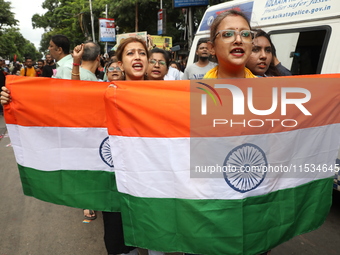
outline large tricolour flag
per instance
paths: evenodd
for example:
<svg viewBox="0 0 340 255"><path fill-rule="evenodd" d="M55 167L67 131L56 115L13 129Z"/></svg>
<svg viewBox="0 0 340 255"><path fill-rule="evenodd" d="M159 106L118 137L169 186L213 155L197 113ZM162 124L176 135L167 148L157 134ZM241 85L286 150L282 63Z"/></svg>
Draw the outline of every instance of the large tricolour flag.
<svg viewBox="0 0 340 255"><path fill-rule="evenodd" d="M11 103L5 106L5 118L12 146L14 150L21 178L24 194L49 202L64 205L80 208L86 208L103 211L119 211L119 201L112 160L108 143L108 136L105 119L104 94L109 83L99 82L75 81L46 78L36 78L12 76L7 76L6 87L10 90L13 99Z"/></svg>
<svg viewBox="0 0 340 255"><path fill-rule="evenodd" d="M164 81L116 82L116 87L107 88L108 83L8 76L6 86L10 89L13 101L5 107L5 118L17 161L25 194L49 202L76 207L107 211L117 211L121 202L126 244L162 251L177 251L202 254L256 254L272 248L294 236L313 230L322 224L327 215L331 203L332 181L335 160L339 147L339 75L321 75L296 78L274 78L186 81ZM116 191L116 178L120 194ZM107 125L111 136L108 140Z"/></svg>
<svg viewBox="0 0 340 255"><path fill-rule="evenodd" d="M105 100L110 144L115 167L118 189L122 194L122 211L125 239L128 245L169 252L185 252L199 254L245 254L254 255L268 250L293 237L317 229L324 221L331 205L332 183L340 140L340 100L339 75L292 78L232 79L166 82L118 82L106 92Z"/></svg>

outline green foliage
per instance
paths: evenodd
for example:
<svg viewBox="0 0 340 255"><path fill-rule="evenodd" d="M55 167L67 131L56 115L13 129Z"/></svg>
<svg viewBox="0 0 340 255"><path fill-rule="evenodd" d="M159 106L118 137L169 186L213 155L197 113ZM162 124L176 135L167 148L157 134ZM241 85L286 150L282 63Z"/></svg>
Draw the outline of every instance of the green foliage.
<svg viewBox="0 0 340 255"><path fill-rule="evenodd" d="M32 22L33 28L43 28L45 32L40 43L40 51L46 53L49 45L50 37L56 34L62 34L67 36L71 42L71 49L75 46L87 40L92 40L92 31L90 9L90 0L45 0L41 6L47 11L42 15L36 14L32 15ZM105 6L108 5L108 18L114 18L119 28L119 33L135 32L138 25L138 31L146 31L152 35L157 35L157 14L160 8L160 0L92 0L92 10L94 21L95 40L97 41L99 36L99 23L98 19L105 17ZM23 37L17 28L9 28L17 25L19 21L14 18L14 14L11 10L11 2L0 0L1 11L0 14L0 56L12 59L15 53L20 61L29 56L36 60L42 57L32 44ZM166 36L171 36L173 39L173 45L180 44L182 48L187 46L187 38L184 38L184 30L186 27L184 9L180 8L173 9L173 0L163 0L163 9L166 9ZM196 30L207 7L193 7L193 18L194 30ZM220 0L210 0L210 5L217 4L226 1ZM104 43L101 43L103 48Z"/></svg>
<svg viewBox="0 0 340 255"><path fill-rule="evenodd" d="M47 10L43 15L35 14L32 18L33 28L44 28L47 32L43 35L40 51L46 51L48 47L49 37L56 34L63 34L67 36L72 43L71 48L80 43L92 39L92 31L90 9L89 0L45 0L42 7ZM99 23L98 19L105 17L105 6L108 5L108 18L115 18L116 24L120 27L119 33L130 32L135 32L136 22L138 25L138 31L146 31L150 34L157 35L157 13L160 8L160 0L92 0L92 11L94 19L95 40L98 40L99 34ZM167 13L167 36L172 36L174 41L182 39L183 31L179 28L183 27L184 18L181 9L172 9L172 0L163 0L163 8L165 8Z"/></svg>
<svg viewBox="0 0 340 255"><path fill-rule="evenodd" d="M3 1L5 0L0 0L0 10L1 8L0 15L0 30L1 30L3 26L14 26L18 24L18 19L17 21L14 17L14 13L12 12L11 11L11 2Z"/></svg>
<svg viewBox="0 0 340 255"><path fill-rule="evenodd" d="M42 55L36 49L33 43L31 43L22 36L22 35L17 28L8 28L1 32L0 33L0 56L1 56L12 61L14 57L15 53L17 56L17 60L19 61L23 61L25 57L31 56L34 60L36 60L40 59Z"/></svg>
<svg viewBox="0 0 340 255"><path fill-rule="evenodd" d="M90 0L45 0L42 5L43 9L47 11L43 15L37 14L32 15L32 22L33 28L43 28L45 32L40 43L40 51L46 53L49 45L50 37L56 34L62 34L67 36L71 42L71 49L75 46L87 40L92 40L92 32L90 6ZM105 6L108 5L108 18L114 18L119 28L119 33L132 32L136 31L136 24L138 27L138 31L146 31L152 35L157 35L157 14L160 8L160 0L92 0L92 10L94 21L95 39L97 42L99 35L99 23L98 19L105 17ZM173 0L163 0L163 9L166 9L166 36L172 36L174 45L179 44L185 47L187 39L184 36L184 30L187 24L185 22L185 16L181 8L173 9ZM7 44L6 49L1 48L0 55L15 53L22 58L26 54L26 50L32 52L36 52L24 38L15 41L16 43L9 38L10 34L0 39L0 45ZM0 5L5 7L5 12L1 11L0 18L0 29L2 24L11 25L16 25L18 21L14 19L14 14L10 12L10 2L0 1ZM194 26L197 30L197 27L207 7L193 7L194 19ZM216 0L210 0L210 4L216 4L224 1ZM20 40L24 42L24 45L18 46ZM18 33L22 37L18 31L10 33ZM18 51L19 47L23 51Z"/></svg>
<svg viewBox="0 0 340 255"><path fill-rule="evenodd" d="M23 61L24 57L29 56L36 60L41 58L41 54L37 51L33 43L31 43L23 37L18 28L13 28L18 24L18 20L14 19L14 14L11 10L11 2L3 1L5 0L0 0L1 11L0 14L0 56L6 59L13 61L14 55L16 55L18 61Z"/></svg>
<svg viewBox="0 0 340 255"><path fill-rule="evenodd" d="M136 3L138 8L138 31L146 31L152 35L157 35L157 14L160 8L160 1L158 0L147 1L137 0L119 0L115 1L106 1L109 6L109 17L115 18L116 23L119 27L119 33L135 32L136 14ZM179 42L183 36L183 32L182 28L184 27L184 18L181 8L177 9L172 8L172 0L163 0L163 9L166 9L167 22L166 27L166 36L173 36L173 42Z"/></svg>
<svg viewBox="0 0 340 255"><path fill-rule="evenodd" d="M73 47L78 44L85 41L86 39L83 34L80 26L79 19L83 13L89 13L89 7L88 0L73 0L75 1L65 0L60 1L58 0L45 0L42 5L43 9L48 10L42 15L34 14L32 18L32 24L34 28L44 28L46 32L42 37L42 40L40 44L40 51L47 53L49 43L49 39L52 35L61 34L67 36L70 40Z"/></svg>

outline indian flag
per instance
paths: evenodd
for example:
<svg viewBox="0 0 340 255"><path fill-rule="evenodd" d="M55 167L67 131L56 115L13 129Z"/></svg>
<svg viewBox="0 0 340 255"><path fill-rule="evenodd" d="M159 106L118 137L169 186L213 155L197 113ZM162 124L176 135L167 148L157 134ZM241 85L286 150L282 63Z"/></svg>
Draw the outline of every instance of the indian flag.
<svg viewBox="0 0 340 255"><path fill-rule="evenodd" d="M115 88L108 88L105 98L110 145L115 167L118 191L122 193L122 214L126 244L166 252L184 252L200 254L246 254L253 255L269 250L295 236L314 230L324 223L331 204L332 185L340 139L340 104L339 75L292 78L279 78L212 80L164 82L117 82Z"/></svg>
<svg viewBox="0 0 340 255"><path fill-rule="evenodd" d="M13 101L5 107L5 120L20 173L24 194L52 203L81 208L86 208L104 211L119 211L119 200L113 168L113 163L108 142L108 135L105 120L104 93L108 83L64 80L59 79L7 76L6 86L11 92Z"/></svg>

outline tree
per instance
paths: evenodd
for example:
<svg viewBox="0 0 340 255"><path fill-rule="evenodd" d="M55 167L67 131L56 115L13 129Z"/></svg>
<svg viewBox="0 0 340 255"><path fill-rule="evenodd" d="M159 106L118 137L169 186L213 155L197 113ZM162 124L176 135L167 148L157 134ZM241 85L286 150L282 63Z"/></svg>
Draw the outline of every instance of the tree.
<svg viewBox="0 0 340 255"><path fill-rule="evenodd" d="M0 56L6 57L8 59L13 61L14 55L17 55L17 60L21 61L25 60L23 59L29 56L36 60L40 59L42 55L36 49L33 43L29 42L28 40L23 37L18 28L8 28L4 30L4 32L0 37Z"/></svg>
<svg viewBox="0 0 340 255"><path fill-rule="evenodd" d="M17 21L14 17L14 13L12 12L11 11L11 2L3 1L5 0L0 0L1 11L0 14L0 30L1 30L3 26L14 26L18 24L18 19Z"/></svg>
<svg viewBox="0 0 340 255"><path fill-rule="evenodd" d="M87 32L91 30L89 0L77 0L73 1L61 0L45 0L42 7L48 11L44 15L35 14L32 18L33 28L44 28L46 32L41 42L41 49L46 50L48 46L48 39L51 35L58 34L64 34L72 41L72 47L91 38L91 34ZM92 0L92 5L94 20L94 26L96 33L96 38L98 38L98 30L99 24L98 19L104 16L105 5L108 4L108 16L115 19L122 32L132 32L136 30L136 23L139 31L147 31L151 34L157 34L157 13L160 7L159 0L119 0L115 1L107 0ZM180 21L179 15L181 11L177 9L172 11L172 0L166 0L163 5L175 14L170 16L171 24L175 26L174 28L169 27L168 31L171 31L176 34L180 35L175 23Z"/></svg>
<svg viewBox="0 0 340 255"><path fill-rule="evenodd" d="M84 38L79 21L80 17L84 17L83 14L89 14L89 6L87 0L77 0L73 1L61 0L45 0L42 5L43 9L47 10L45 14L41 15L35 13L32 18L32 22L33 28L42 28L46 31L40 44L40 50L46 52L48 48L49 38L53 35L58 34L62 34L68 37L71 41L72 47L83 42L89 38Z"/></svg>
<svg viewBox="0 0 340 255"><path fill-rule="evenodd" d="M113 17L118 25L122 33L127 32L133 32L137 30L136 25L136 18L138 21L138 31L146 31L150 34L155 35L157 34L157 14L160 8L160 0L145 1L147 0L118 0L116 1L108 1L109 11L109 17ZM172 8L172 0L163 0L163 9L166 9L167 17L167 22L166 26L167 36L172 36L175 41L179 41L181 37L182 32L180 28L183 27L184 17L181 9L176 9ZM138 11L136 11L136 6L138 6Z"/></svg>
<svg viewBox="0 0 340 255"><path fill-rule="evenodd" d="M71 48L76 45L92 38L91 27L91 18L90 13L89 0L45 0L42 7L47 10L44 15L34 14L32 18L32 23L34 28L44 28L46 32L43 36L40 46L41 51L46 51L48 47L49 39L52 35L59 34L64 34L71 40ZM92 0L92 10L94 18L94 23L95 37L98 38L99 23L98 19L104 17L105 6L108 5L108 18L114 18L119 28L120 33L139 31L146 31L150 34L157 35L157 14L160 8L160 0ZM167 20L166 25L166 36L172 36L173 42L185 45L184 30L186 26L185 16L181 8L172 8L173 0L163 0L163 9L166 9ZM196 29L207 7L194 7L194 24ZM209 1L216 4L219 0Z"/></svg>
<svg viewBox="0 0 340 255"><path fill-rule="evenodd" d="M0 14L0 56L7 58L5 59L13 60L15 54L20 62L27 56L29 56L36 60L41 58L41 54L37 51L33 43L30 42L23 37L18 28L14 28L14 26L18 25L18 20L14 19L14 14L11 10L11 2L7 2L3 0L0 0L1 11Z"/></svg>

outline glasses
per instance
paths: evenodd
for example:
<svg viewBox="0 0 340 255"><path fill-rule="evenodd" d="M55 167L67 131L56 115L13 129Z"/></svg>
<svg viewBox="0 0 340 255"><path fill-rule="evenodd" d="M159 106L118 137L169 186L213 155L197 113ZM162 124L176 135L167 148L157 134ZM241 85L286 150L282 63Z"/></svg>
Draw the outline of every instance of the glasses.
<svg viewBox="0 0 340 255"><path fill-rule="evenodd" d="M153 65L155 65L157 63L160 65L165 66L166 64L166 62L162 60L156 61L158 60L152 59L148 61L150 62L149 63Z"/></svg>
<svg viewBox="0 0 340 255"><path fill-rule="evenodd" d="M249 30L236 31L234 30L221 30L217 32L214 38L214 41L216 38L220 33L222 41L226 43L230 43L236 41L236 35L240 35L241 41L244 43L252 43L253 40L256 34L256 32Z"/></svg>
<svg viewBox="0 0 340 255"><path fill-rule="evenodd" d="M122 70L118 67L110 67L106 70L108 70L108 72L112 72L116 70L119 71L120 71Z"/></svg>

